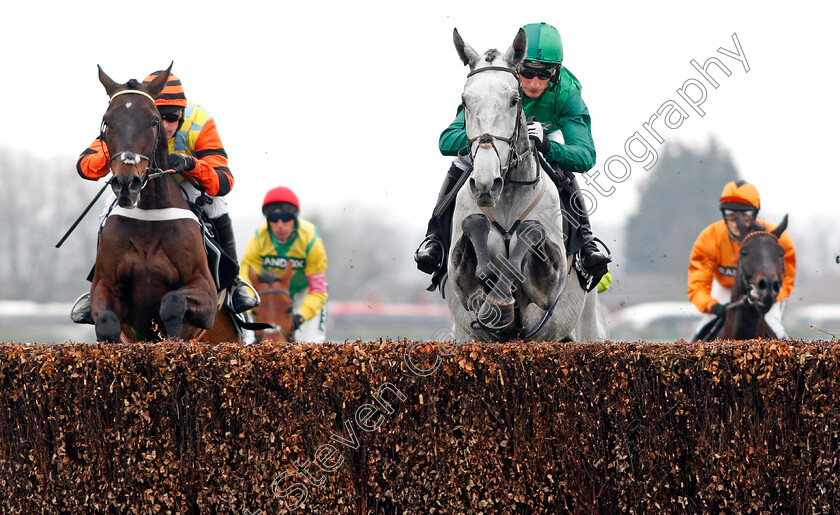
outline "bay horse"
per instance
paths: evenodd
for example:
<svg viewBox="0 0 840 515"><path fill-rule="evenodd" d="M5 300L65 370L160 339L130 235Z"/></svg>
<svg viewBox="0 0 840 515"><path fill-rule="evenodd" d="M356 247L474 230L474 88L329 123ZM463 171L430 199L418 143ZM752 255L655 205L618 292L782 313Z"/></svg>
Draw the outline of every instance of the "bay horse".
<svg viewBox="0 0 840 515"><path fill-rule="evenodd" d="M776 228L768 232L753 220L748 224L743 220L741 213L736 213L736 222L740 234L744 235L741 241L738 263L724 324L717 338L741 340L760 338L776 339L777 337L765 320L765 316L776 301L783 282L785 272L784 249L779 243L779 238L787 227L788 219L787 214Z"/></svg>
<svg viewBox="0 0 840 515"><path fill-rule="evenodd" d="M566 255L562 222L562 205L558 192L540 164L541 158L529 139L522 103L523 92L515 68L525 58L527 37L521 28L505 54L493 48L480 55L463 40L455 28L453 38L458 55L470 69L462 96L469 153L473 163L468 178L457 193L448 261L449 273L443 288L444 296L453 315L452 337L457 340L507 341L511 340L576 341L596 341L607 339L606 324L595 291L586 292L572 275L571 256Z"/></svg>
<svg viewBox="0 0 840 515"><path fill-rule="evenodd" d="M251 310L255 321L269 324L273 328L256 331L256 342L267 341L273 341L279 343L294 342L294 331L292 331L293 305L290 289L291 278L293 274L292 263L289 259L281 277L266 268L258 273L249 267L249 279L260 297L260 304Z"/></svg>
<svg viewBox="0 0 840 515"><path fill-rule="evenodd" d="M154 341L162 339L190 339L213 327L217 319L222 324L230 323L230 316L216 317L221 308L214 279L209 268L200 221L192 211L168 165L168 144L154 100L164 87L171 69L171 65L146 86L133 78L124 84L115 83L99 66L99 79L111 99L102 121L102 139L107 150L112 177L109 182L118 202L101 228L91 289L91 309L97 340L107 342L128 341ZM236 334L218 327L214 336L224 341L238 341Z"/></svg>

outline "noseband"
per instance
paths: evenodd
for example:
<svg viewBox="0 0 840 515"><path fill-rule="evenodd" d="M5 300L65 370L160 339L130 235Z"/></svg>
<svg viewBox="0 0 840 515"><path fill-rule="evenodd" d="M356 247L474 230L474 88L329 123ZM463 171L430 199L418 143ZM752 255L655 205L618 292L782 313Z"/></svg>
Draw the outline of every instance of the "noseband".
<svg viewBox="0 0 840 515"><path fill-rule="evenodd" d="M109 170L114 173L112 165L113 160L119 158L123 164L132 165L134 166L138 176L143 177L141 189L145 188L148 180L168 173L155 166L154 153L151 158L142 154L130 151L123 151L116 154L112 155L109 161ZM127 89L114 94L109 98L109 103L113 101L118 96L126 94L135 94L147 98L155 105L155 99L145 92L133 89ZM105 116L103 116L100 131L100 138L108 152L110 154L106 137L107 126L105 122ZM156 151L160 138L160 124L156 124L153 152ZM140 171L139 166L141 160L146 160L148 164L145 170L145 174Z"/></svg>
<svg viewBox="0 0 840 515"><path fill-rule="evenodd" d="M518 106L514 131L510 137L506 137L485 133L475 137L468 139L467 147L470 152L470 157L473 162L479 148L492 148L495 152L500 164L500 175L504 178L510 168L515 167L531 150L531 146L521 155L516 153L514 149L514 142L518 139L520 130L520 120L523 109L521 99L523 92L521 83L516 72L510 68L499 66L489 66L474 70L468 74L468 78L478 73L485 71L502 71L510 73L516 78L520 99ZM502 167L501 160L498 149L495 144L497 140L507 143L510 148L507 163ZM477 140L479 145L473 153L472 146ZM466 128L466 118L467 110L465 104L464 108L465 122Z"/></svg>

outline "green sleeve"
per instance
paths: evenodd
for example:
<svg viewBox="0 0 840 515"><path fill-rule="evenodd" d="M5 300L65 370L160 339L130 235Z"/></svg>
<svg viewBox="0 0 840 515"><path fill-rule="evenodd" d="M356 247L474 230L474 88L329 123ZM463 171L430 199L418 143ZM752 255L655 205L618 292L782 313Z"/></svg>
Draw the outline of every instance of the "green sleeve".
<svg viewBox="0 0 840 515"><path fill-rule="evenodd" d="M591 121L586 104L582 100L579 88L572 88L556 119L559 125L558 129L562 132L565 144L551 141L551 150L547 153L546 158L549 162L556 163L564 170L583 173L594 167L596 160L595 148L591 132Z"/></svg>
<svg viewBox="0 0 840 515"><path fill-rule="evenodd" d="M467 146L468 140L465 129L464 112L463 105L459 105L455 119L441 134L439 140L439 148L441 153L446 156L457 156L459 150Z"/></svg>

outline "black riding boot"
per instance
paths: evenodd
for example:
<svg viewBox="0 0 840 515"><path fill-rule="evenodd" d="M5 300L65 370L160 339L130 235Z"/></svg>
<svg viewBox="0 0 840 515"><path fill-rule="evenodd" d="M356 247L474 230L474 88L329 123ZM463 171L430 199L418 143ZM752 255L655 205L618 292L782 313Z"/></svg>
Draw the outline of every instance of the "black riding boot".
<svg viewBox="0 0 840 515"><path fill-rule="evenodd" d="M441 266L444 253L444 246L448 244L451 234L451 222L454 209L454 202L450 202L450 205L441 210L441 205L464 172L453 163L444 180L436 202L433 216L429 220L425 238L416 251L414 256L419 270L428 274L434 274Z"/></svg>
<svg viewBox="0 0 840 515"><path fill-rule="evenodd" d="M611 257L601 252L596 243L596 239L592 232L588 212L583 205L579 195L572 194L572 198L576 201L577 208L575 214L578 216L577 221L579 225L577 228L579 236L583 242L580 252L581 264L585 272L591 276L591 281L587 281L589 290L595 286L608 271L608 265L611 261ZM571 180L571 186L575 192L579 191L579 187L576 180L572 174L566 174Z"/></svg>
<svg viewBox="0 0 840 515"><path fill-rule="evenodd" d="M216 235L223 252L237 264L238 262L235 239L232 225L232 221L228 213L212 220L213 225L216 231ZM240 313L253 308L257 305L257 300L248 293L248 287L244 281L237 275L235 275L229 287L229 292L232 298L232 305L235 312Z"/></svg>

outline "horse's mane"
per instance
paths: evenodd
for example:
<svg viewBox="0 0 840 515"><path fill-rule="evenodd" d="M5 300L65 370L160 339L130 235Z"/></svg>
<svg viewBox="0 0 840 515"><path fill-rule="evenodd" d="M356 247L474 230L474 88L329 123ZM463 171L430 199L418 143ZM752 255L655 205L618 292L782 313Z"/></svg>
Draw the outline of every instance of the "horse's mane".
<svg viewBox="0 0 840 515"><path fill-rule="evenodd" d="M491 63L502 54L501 53L500 51L494 48L493 49L487 50L485 53L485 60L486 62Z"/></svg>
<svg viewBox="0 0 840 515"><path fill-rule="evenodd" d="M280 277L273 272L267 269L264 269L258 273L257 276L260 282L265 283L270 285L275 282L280 280Z"/></svg>
<svg viewBox="0 0 840 515"><path fill-rule="evenodd" d="M128 89L133 90L137 90L141 84L140 82L135 79L129 79L126 85Z"/></svg>

